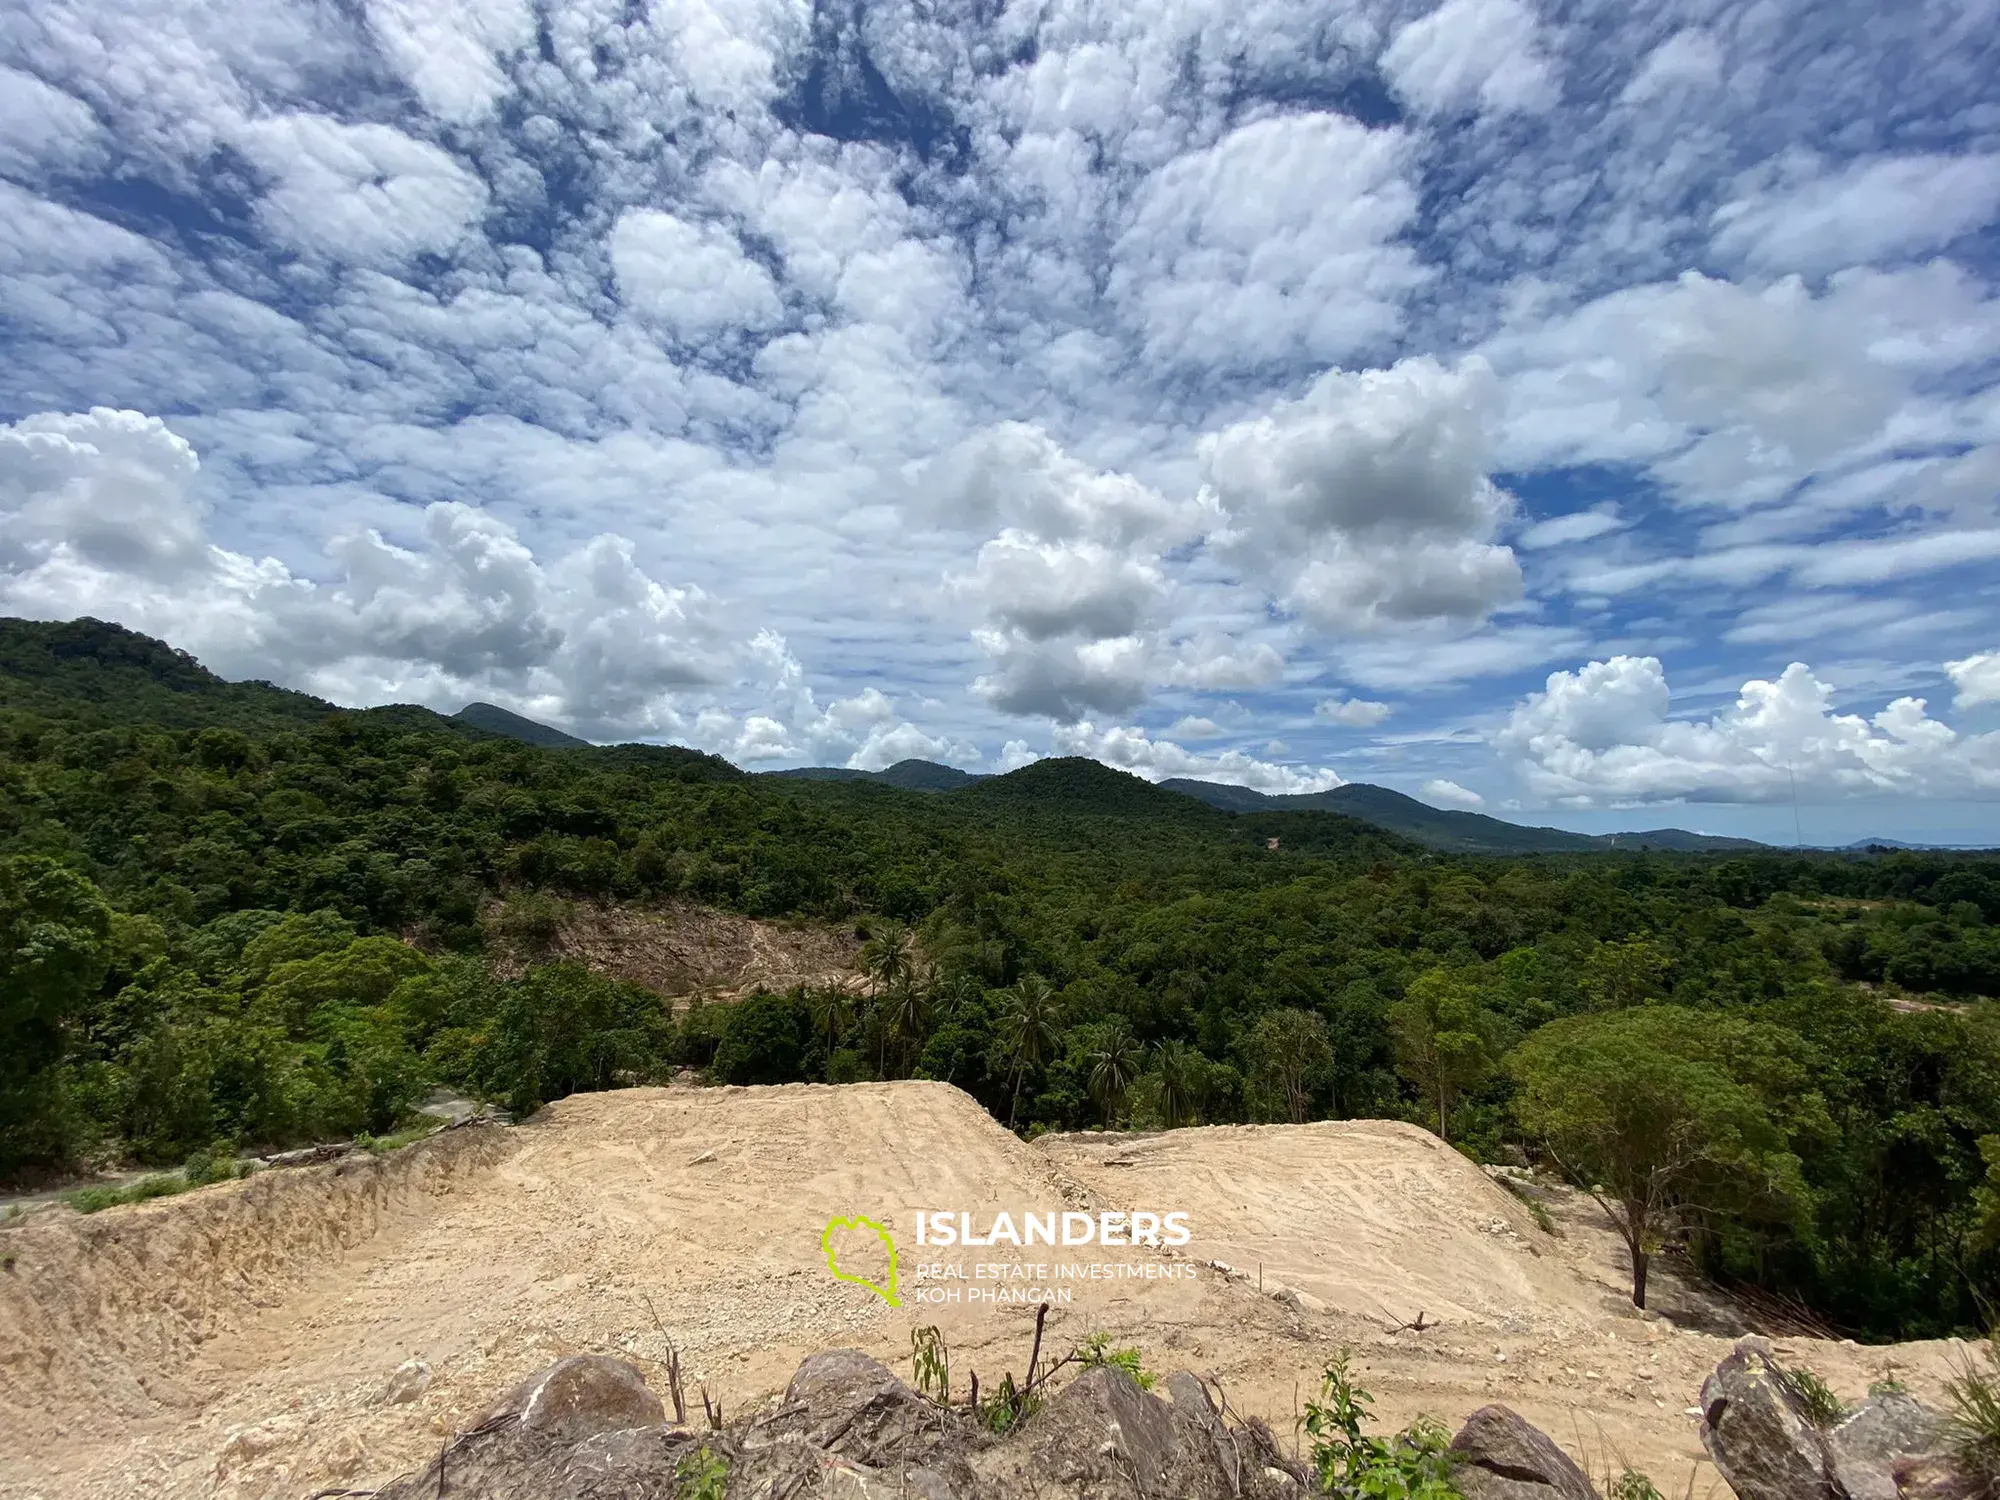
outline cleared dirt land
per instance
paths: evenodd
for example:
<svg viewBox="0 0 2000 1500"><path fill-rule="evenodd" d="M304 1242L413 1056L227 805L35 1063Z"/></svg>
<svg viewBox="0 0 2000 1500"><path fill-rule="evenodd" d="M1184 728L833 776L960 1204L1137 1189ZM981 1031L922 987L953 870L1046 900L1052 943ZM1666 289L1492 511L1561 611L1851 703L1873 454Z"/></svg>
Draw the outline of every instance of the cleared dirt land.
<svg viewBox="0 0 2000 1500"><path fill-rule="evenodd" d="M363 1490L425 1461L509 1382L565 1352L618 1352L649 1369L670 1336L682 1351L691 1406L700 1384L730 1412L773 1397L806 1352L851 1344L908 1370L910 1329L936 1322L950 1343L955 1391L1026 1365L1034 1295L1052 1297L1048 1346L1058 1353L1099 1327L1142 1349L1148 1366L1216 1375L1236 1409L1265 1416L1284 1434L1330 1353L1350 1345L1390 1422L1427 1410L1452 1423L1488 1400L1508 1400L1599 1470L1635 1465L1680 1496L1701 1452L1687 1407L1729 1338L1680 1325L1713 1316L1685 1295L1686 1318L1641 1317L1623 1304L1614 1247L1578 1205L1558 1203L1558 1238L1476 1167L1414 1127L1382 1122L1210 1128L1147 1136L1061 1136L1023 1145L948 1085L901 1084L753 1089L638 1089L564 1099L522 1126L457 1129L391 1157L278 1173L87 1217L45 1208L0 1231L0 1495L304 1496L330 1486ZM918 1211L960 1213L983 1234L993 1218L1132 1211L1187 1214L1186 1247L919 1247ZM1781 1340L1850 1399L1889 1371L1934 1397L1949 1345L1873 1347ZM894 1230L902 1306L832 1275L820 1244L830 1218L866 1215ZM887 1257L871 1232L836 1232L841 1269L884 1281ZM393 1371L414 1357L432 1369L428 1390L407 1403L381 1399ZM1436 1328L1392 1334L1422 1309ZM993 1265L1031 1268L1005 1280L978 1274ZM1694 1492L1716 1486L1703 1465Z"/></svg>

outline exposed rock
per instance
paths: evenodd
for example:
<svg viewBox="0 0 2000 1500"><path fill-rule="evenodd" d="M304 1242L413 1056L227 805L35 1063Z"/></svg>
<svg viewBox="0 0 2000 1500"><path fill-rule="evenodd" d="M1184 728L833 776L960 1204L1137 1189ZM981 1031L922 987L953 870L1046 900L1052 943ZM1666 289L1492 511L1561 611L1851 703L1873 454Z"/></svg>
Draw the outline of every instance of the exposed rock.
<svg viewBox="0 0 2000 1500"><path fill-rule="evenodd" d="M639 1371L628 1363L601 1355L566 1357L527 1379L487 1412L487 1421L511 1415L518 1430L573 1442L614 1430L657 1426L665 1422L663 1403L649 1390Z"/></svg>
<svg viewBox="0 0 2000 1500"><path fill-rule="evenodd" d="M1836 1477L1852 1500L1897 1500L1898 1488L1893 1472L1898 1459L1933 1456L1944 1451L1947 1437L1946 1420L1904 1392L1874 1394L1827 1435Z"/></svg>
<svg viewBox="0 0 2000 1500"><path fill-rule="evenodd" d="M1768 1339L1746 1337L1703 1383L1700 1399L1703 1443L1720 1471L1741 1500L1851 1500L1836 1474L1828 1441L1779 1377Z"/></svg>
<svg viewBox="0 0 2000 1500"><path fill-rule="evenodd" d="M1599 1500L1587 1475L1546 1435L1505 1405L1493 1404L1473 1412L1453 1440L1452 1448L1462 1461L1454 1479L1464 1500Z"/></svg>
<svg viewBox="0 0 2000 1500"><path fill-rule="evenodd" d="M599 1356L568 1358L524 1382L423 1472L384 1486L378 1500L428 1500L441 1492L462 1500L673 1500L685 1486L678 1470L704 1447L728 1462L727 1494L734 1500L821 1496L836 1500L1016 1500L1024 1493L1057 1500L1268 1500L1299 1494L1298 1475L1260 1423L1232 1426L1218 1413L1200 1381L1183 1373L1166 1380L1171 1402L1146 1391L1122 1368L1089 1369L1001 1440L993 1438L969 1412L940 1406L915 1392L884 1365L854 1351L833 1351L805 1361L778 1406L747 1414L720 1431L692 1431L663 1421L660 1405L633 1367Z"/></svg>
<svg viewBox="0 0 2000 1500"><path fill-rule="evenodd" d="M1897 1461L1893 1466L1893 1481L1902 1500L1987 1500L1996 1491L1991 1477L1974 1473L1949 1453L1937 1452Z"/></svg>
<svg viewBox="0 0 2000 1500"><path fill-rule="evenodd" d="M412 1358L397 1367L385 1385L379 1399L386 1404L402 1404L419 1399L428 1389L432 1380L432 1371L428 1364L420 1358Z"/></svg>

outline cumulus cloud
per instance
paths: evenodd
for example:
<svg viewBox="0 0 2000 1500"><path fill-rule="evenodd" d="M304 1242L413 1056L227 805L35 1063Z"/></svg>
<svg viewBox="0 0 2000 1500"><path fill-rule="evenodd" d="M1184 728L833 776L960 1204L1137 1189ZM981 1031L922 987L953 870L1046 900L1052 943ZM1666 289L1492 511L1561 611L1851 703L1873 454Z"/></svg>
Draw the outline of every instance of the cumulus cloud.
<svg viewBox="0 0 2000 1500"><path fill-rule="evenodd" d="M729 329L763 330L777 321L782 310L776 286L768 272L745 254L735 235L723 226L693 224L660 210L633 210L621 216L611 234L610 254L625 306L683 340L709 339Z"/></svg>
<svg viewBox="0 0 2000 1500"><path fill-rule="evenodd" d="M535 43L535 11L523 0L367 0L367 21L389 58L432 113L455 124L468 124L486 117L511 84L499 61L504 56Z"/></svg>
<svg viewBox="0 0 2000 1500"><path fill-rule="evenodd" d="M484 183L446 151L382 124L346 124L324 115L292 113L244 125L236 142L271 181L256 209L259 222L275 241L301 253L365 265L394 268L423 252L443 253L457 245L487 208L488 194Z"/></svg>
<svg viewBox="0 0 2000 1500"><path fill-rule="evenodd" d="M1962 735L1927 714L1924 699L1900 697L1871 717L1833 712L1833 689L1802 663L1793 663L1775 680L1746 681L1734 705L1706 720L1671 719L1667 678L1658 658L1619 656L1549 675L1545 687L1518 704L1494 741L1535 794L1574 806L1678 800L1709 802L1773 802L1798 797L1822 801L1854 796L1983 797L2000 793L2000 733Z"/></svg>
<svg viewBox="0 0 2000 1500"><path fill-rule="evenodd" d="M1433 802L1450 808L1464 810L1476 810L1484 806L1485 800L1482 795L1447 779L1431 779L1423 782L1420 789L1422 796Z"/></svg>
<svg viewBox="0 0 2000 1500"><path fill-rule="evenodd" d="M1555 69L1542 44L1539 24L1532 8L1520 0L1446 0L1436 10L1399 28L1380 62L1396 92L1417 110L1431 115L1476 110L1487 114L1538 113L1553 105L1560 94Z"/></svg>
<svg viewBox="0 0 2000 1500"><path fill-rule="evenodd" d="M1209 368L1254 368L1287 359L1335 360L1383 342L1402 324L1401 301L1428 276L1400 235L1416 216L1417 192L1409 174L1411 143L1399 129L1371 130L1339 114L1268 117L1240 127L1211 147L1180 155L1153 174L1136 194L1129 223L1118 242L1109 292L1141 329L1148 357Z"/></svg>
<svg viewBox="0 0 2000 1500"><path fill-rule="evenodd" d="M1055 729L1052 743L1057 754L1086 756L1151 779L1184 778L1242 786L1272 794L1296 794L1327 790L1342 784L1342 779L1330 769L1292 766L1259 759L1234 748L1210 754L1192 752L1170 740L1154 739L1140 727L1109 725L1101 728L1087 720Z"/></svg>
<svg viewBox="0 0 2000 1500"><path fill-rule="evenodd" d="M1887 261L1939 249L2000 217L2000 155L1923 154L1856 160L1826 171L1778 166L1770 182L1758 185L1715 210L1713 249L1727 260L1742 260L1761 270L1822 274L1845 267Z"/></svg>
<svg viewBox="0 0 2000 1500"><path fill-rule="evenodd" d="M99 408L85 415L39 415L0 429L0 608L38 618L94 614L166 637L227 675L275 677L344 702L422 701L453 710L468 698L497 694L591 734L676 731L684 725L675 695L725 679L731 659L710 599L697 589L662 585L638 567L630 541L604 534L553 560L538 560L506 524L455 502L439 502L419 514L415 544L404 547L368 529L337 531L326 546L327 571L317 578L212 543L193 489L200 465L190 445L157 418Z"/></svg>
<svg viewBox="0 0 2000 1500"><path fill-rule="evenodd" d="M1319 701L1314 707L1314 717L1322 722L1348 728L1371 728L1383 722L1392 713L1392 706L1386 702L1337 696Z"/></svg>
<svg viewBox="0 0 2000 1500"><path fill-rule="evenodd" d="M2000 701L2000 651L1982 653L1960 660L1947 663L1945 669L1956 687L1955 706L1962 709Z"/></svg>
<svg viewBox="0 0 2000 1500"><path fill-rule="evenodd" d="M1421 621L1477 622L1520 595L1522 577L1512 551L1493 539L1512 509L1512 498L1489 479L1486 419L1496 393L1490 367L1476 358L1452 368L1419 356L1382 371L1329 371L1301 398L1207 436L1198 446L1203 475L1228 523L1217 542L1274 581L1281 601L1328 630L1363 631Z"/></svg>

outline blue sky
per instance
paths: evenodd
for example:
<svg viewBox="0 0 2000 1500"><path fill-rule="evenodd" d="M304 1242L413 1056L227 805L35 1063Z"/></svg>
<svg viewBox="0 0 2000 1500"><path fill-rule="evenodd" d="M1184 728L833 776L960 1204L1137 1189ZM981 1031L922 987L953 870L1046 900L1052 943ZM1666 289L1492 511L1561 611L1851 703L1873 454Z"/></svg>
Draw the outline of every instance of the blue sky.
<svg viewBox="0 0 2000 1500"><path fill-rule="evenodd" d="M754 768L926 757L993 771L1051 752L1289 792L1371 780L1447 805L1590 828L1671 824L1831 842L1864 835L2000 840L2000 14L1993 3L1278 3L1238 0L803 5L782 0L229 0L211 5L46 0L0 13L0 609L50 619L92 613L167 637L228 675L267 677L349 702L501 703L591 737L694 743Z"/></svg>

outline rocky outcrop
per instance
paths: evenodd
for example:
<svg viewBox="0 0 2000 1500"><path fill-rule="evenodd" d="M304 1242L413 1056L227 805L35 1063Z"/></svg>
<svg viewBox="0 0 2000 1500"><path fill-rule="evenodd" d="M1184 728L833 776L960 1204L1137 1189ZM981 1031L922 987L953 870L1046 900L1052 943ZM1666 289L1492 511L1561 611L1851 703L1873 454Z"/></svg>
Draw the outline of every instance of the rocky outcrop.
<svg viewBox="0 0 2000 1500"><path fill-rule="evenodd" d="M1826 1436L1836 1478L1851 1500L1898 1500L1897 1463L1949 1456L1948 1425L1942 1417L1903 1392L1873 1394Z"/></svg>
<svg viewBox="0 0 2000 1500"><path fill-rule="evenodd" d="M723 1461L731 1500L810 1495L852 1500L1013 1500L1023 1494L1066 1500L1279 1500L1302 1493L1265 1429L1226 1421L1195 1376L1174 1375L1157 1396L1118 1368L1089 1369L1003 1438L992 1435L966 1411L939 1406L914 1391L885 1366L852 1350L816 1354L798 1369L780 1402L714 1431L670 1424L636 1368L596 1355L562 1360L519 1385L423 1472L383 1487L379 1500L426 1500L442 1492L461 1500L578 1500L615 1495L625 1500L666 1500L684 1493L694 1468Z"/></svg>
<svg viewBox="0 0 2000 1500"><path fill-rule="evenodd" d="M1465 1500L1599 1500L1589 1478L1550 1438L1506 1406L1494 1404L1474 1411L1451 1442L1460 1464L1453 1479Z"/></svg>
<svg viewBox="0 0 2000 1500"><path fill-rule="evenodd" d="M1743 1339L1704 1382L1700 1396L1703 1441L1714 1463L1741 1500L1852 1500L1837 1476L1830 1444L1781 1377L1769 1341L1755 1337Z"/></svg>

